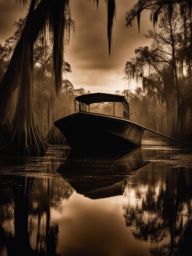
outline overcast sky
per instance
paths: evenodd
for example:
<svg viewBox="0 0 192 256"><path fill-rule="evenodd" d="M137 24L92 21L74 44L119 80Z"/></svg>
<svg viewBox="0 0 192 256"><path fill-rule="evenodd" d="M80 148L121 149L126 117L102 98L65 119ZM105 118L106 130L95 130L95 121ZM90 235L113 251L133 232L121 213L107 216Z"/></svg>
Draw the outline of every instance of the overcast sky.
<svg viewBox="0 0 192 256"><path fill-rule="evenodd" d="M75 31L71 37L70 44L65 47L65 60L71 64L72 68L72 73L68 77L76 88L82 87L93 92L113 92L117 90L122 90L128 88L128 82L124 79L124 75L123 71L125 63L128 60L134 55L134 49L140 46L148 45L149 42L143 35L151 26L150 22L145 13L142 17L141 24L141 32L138 33L136 21L132 28L127 28L125 25L125 14L134 4L137 0L116 0L117 9L113 27L112 46L112 51L111 56L108 55L107 42L107 10L105 0L100 0L98 11L93 0L71 0L72 17L75 22ZM13 22L19 19L17 18L24 16L26 10L24 10L15 0L0 0L0 40L2 41L10 35L11 35L14 29ZM129 86L133 88L136 82L132 82Z"/></svg>

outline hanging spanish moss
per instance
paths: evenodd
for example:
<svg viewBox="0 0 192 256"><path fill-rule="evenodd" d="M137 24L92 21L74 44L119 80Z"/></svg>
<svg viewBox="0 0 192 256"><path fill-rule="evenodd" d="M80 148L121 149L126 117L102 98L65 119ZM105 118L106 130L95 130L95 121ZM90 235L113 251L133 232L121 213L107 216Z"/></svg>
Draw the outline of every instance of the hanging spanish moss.
<svg viewBox="0 0 192 256"><path fill-rule="evenodd" d="M108 16L107 20L108 18L107 28L108 44L108 48L109 54L111 54L111 50L112 38L112 32L113 22L115 14L115 11L116 7L115 0L108 0L107 3L107 12Z"/></svg>
<svg viewBox="0 0 192 256"><path fill-rule="evenodd" d="M112 37L112 33L113 23L115 15L116 9L116 1L114 0L106 0L107 6L107 31L108 47L109 56L111 53ZM99 0L94 0L95 4L96 2L97 10L99 7Z"/></svg>

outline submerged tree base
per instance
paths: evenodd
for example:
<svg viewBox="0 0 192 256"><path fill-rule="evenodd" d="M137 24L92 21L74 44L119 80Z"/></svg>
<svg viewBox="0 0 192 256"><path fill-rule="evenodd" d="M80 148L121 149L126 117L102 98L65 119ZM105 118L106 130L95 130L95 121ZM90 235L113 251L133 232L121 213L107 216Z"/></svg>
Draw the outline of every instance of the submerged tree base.
<svg viewBox="0 0 192 256"><path fill-rule="evenodd" d="M7 155L28 156L39 156L44 155L46 148L46 143L43 137L40 133L39 131L32 129L26 133L27 132L15 132L12 128L11 130L10 126L1 125L0 136L1 141L0 154L3 155ZM6 137L2 136L6 135Z"/></svg>
<svg viewBox="0 0 192 256"><path fill-rule="evenodd" d="M38 131L33 130L31 129L27 134L25 133L15 133L11 144L12 146L13 153L18 152L19 155L26 155L35 156L39 156L44 154L46 149L46 144L43 138Z"/></svg>

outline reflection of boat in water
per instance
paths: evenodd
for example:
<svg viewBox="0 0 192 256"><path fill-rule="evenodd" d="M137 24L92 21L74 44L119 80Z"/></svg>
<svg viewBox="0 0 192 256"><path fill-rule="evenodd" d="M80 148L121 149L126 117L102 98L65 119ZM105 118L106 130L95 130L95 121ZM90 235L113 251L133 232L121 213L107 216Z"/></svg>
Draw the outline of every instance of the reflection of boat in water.
<svg viewBox="0 0 192 256"><path fill-rule="evenodd" d="M61 165L58 171L62 176L63 178L67 180L74 189L79 193L92 198L96 198L112 196L121 194L124 186L124 181L126 177L146 164L143 159L140 148L138 148L120 158L115 160L98 158L92 159L93 158L85 159L71 158L67 159L65 163Z"/></svg>
<svg viewBox="0 0 192 256"><path fill-rule="evenodd" d="M144 129L137 124L134 123L129 120L129 106L127 101L124 96L118 95L109 94L101 93L94 93L76 97L75 106L76 111L76 100L78 103L80 111L56 121L55 125L62 131L73 150L80 151L84 150L87 151L97 151L102 149L102 151L110 152L114 150L119 151L124 151L128 149L132 148L141 144ZM93 103L103 103L106 102L113 102L113 116L110 115L98 114L90 112L90 105ZM121 117L116 117L116 109L115 105L121 104Z"/></svg>

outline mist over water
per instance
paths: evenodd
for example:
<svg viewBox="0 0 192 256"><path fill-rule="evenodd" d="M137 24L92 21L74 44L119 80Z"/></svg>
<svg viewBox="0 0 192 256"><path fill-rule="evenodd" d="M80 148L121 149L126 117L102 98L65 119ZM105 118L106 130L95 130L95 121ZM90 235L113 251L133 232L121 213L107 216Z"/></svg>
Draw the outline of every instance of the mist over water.
<svg viewBox="0 0 192 256"><path fill-rule="evenodd" d="M0 255L83 255L129 256L140 255L144 256L153 255L192 255L192 249L192 214L191 210L192 202L192 154L180 147L169 146L163 141L149 139L144 141L142 147L121 156L104 158L82 158L69 156L69 148L61 146L50 146L45 157L7 158L0 159Z"/></svg>

